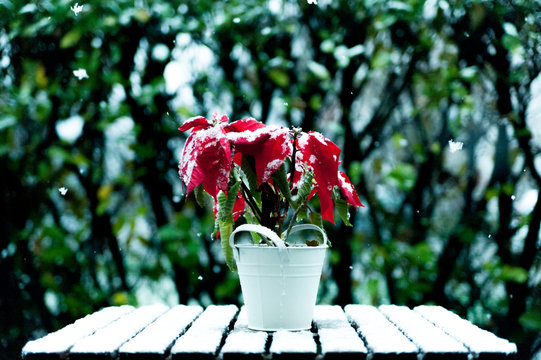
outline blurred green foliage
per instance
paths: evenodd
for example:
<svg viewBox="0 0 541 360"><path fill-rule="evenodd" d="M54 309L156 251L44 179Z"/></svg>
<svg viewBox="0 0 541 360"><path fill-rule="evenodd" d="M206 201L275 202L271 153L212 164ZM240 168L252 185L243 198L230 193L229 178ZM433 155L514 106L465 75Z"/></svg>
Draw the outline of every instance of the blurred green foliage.
<svg viewBox="0 0 541 360"><path fill-rule="evenodd" d="M539 233L541 218L538 106L541 39L541 19L536 1L483 1L479 0L321 1L316 6L305 1L268 0L214 1L89 0L77 14L71 9L75 2L43 0L29 3L16 0L0 1L0 231L0 289L0 358L16 358L25 341L54 330L105 305L165 302L238 303L241 295L236 275L226 270L219 244L209 237L213 230L212 207L200 208L192 198L185 199L176 170L185 135L176 131L181 121L194 114L226 113L233 119L251 115L263 121L321 131L343 148L343 162L367 207L352 215L353 228L327 227L333 246L320 291L321 301L342 304L353 302L406 304L438 303L519 344L520 358L529 360L541 346L540 248ZM451 153L448 140L464 142L464 149ZM78 79L73 71L84 68L89 76Z"/></svg>

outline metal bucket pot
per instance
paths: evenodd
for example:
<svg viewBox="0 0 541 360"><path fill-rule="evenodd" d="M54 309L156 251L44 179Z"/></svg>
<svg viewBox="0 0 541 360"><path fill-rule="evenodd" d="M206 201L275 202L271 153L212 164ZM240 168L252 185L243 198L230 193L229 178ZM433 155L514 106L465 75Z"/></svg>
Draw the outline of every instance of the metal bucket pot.
<svg viewBox="0 0 541 360"><path fill-rule="evenodd" d="M324 244L316 247L294 247L258 245L233 244L234 254L237 265L244 300L248 315L248 325L250 329L272 331L283 329L292 330L302 330L310 328L323 264L328 245L324 234ZM279 241L265 231L261 231L257 225L243 225L235 230L232 236L231 243L236 232L243 231L256 232L275 242ZM322 232L317 226L299 225L293 232L310 229ZM275 237L280 240L277 235L273 233Z"/></svg>

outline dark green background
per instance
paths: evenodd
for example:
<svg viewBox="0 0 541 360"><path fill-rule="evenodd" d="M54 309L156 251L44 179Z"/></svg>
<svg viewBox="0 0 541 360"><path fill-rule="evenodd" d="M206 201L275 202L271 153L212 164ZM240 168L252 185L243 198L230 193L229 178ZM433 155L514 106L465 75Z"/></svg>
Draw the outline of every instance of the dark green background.
<svg viewBox="0 0 541 360"><path fill-rule="evenodd" d="M236 119L250 115L267 122L321 131L341 147L343 164L366 206L353 214L354 228L326 225L333 246L320 291L320 303L439 304L518 344L521 359L528 359L541 347L540 248L539 231L541 218L540 99L530 92L541 67L541 14L535 1L320 1L316 6L303 1L145 1L87 1L78 15L71 11L74 1L0 1L0 359L17 358L25 341L54 330L106 305L143 304L160 299L166 302L237 303L241 300L238 279L225 268L218 243L209 237L213 229L212 208L200 209L192 198L185 199L176 171L185 135L176 131L180 123L190 116L218 111ZM81 135L71 140L58 134L69 118L84 124ZM451 153L448 140L464 142L463 150ZM86 68L89 77L78 81L72 71ZM182 83L181 91L168 91L174 82ZM67 187L65 196L57 189Z"/></svg>

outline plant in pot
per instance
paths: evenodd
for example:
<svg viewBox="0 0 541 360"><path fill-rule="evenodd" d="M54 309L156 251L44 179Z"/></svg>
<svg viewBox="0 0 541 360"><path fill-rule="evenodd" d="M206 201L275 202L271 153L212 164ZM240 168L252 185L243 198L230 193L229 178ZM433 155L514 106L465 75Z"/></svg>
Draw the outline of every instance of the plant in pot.
<svg viewBox="0 0 541 360"><path fill-rule="evenodd" d="M201 204L204 196L210 195L214 201L215 235L219 235L227 264L231 270L238 271L250 328L269 331L281 329L298 330L310 328L321 273L328 241L322 225L323 219L334 223L334 206L345 224L350 226L348 206L363 206L346 174L338 170L340 149L317 131L303 132L297 128L289 129L279 126L266 125L252 118L246 118L229 123L227 115L219 116L215 113L211 119L199 116L188 119L178 130L191 132L185 143L179 167L179 174L188 195L193 191ZM243 232L252 236L249 244L236 243L236 235ZM299 244L292 240L301 233L310 233L311 238Z"/></svg>

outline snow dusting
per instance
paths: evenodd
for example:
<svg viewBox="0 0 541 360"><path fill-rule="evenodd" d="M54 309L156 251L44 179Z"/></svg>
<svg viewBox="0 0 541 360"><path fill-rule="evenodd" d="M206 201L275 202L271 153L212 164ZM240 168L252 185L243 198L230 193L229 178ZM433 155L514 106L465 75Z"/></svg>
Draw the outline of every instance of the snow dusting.
<svg viewBox="0 0 541 360"><path fill-rule="evenodd" d="M222 349L222 353L243 354L260 354L265 352L265 348L268 336L266 332L260 331L254 331L246 329L247 330L237 330L229 334Z"/></svg>
<svg viewBox="0 0 541 360"><path fill-rule="evenodd" d="M462 150L464 144L462 143L464 142L454 142L453 140L449 140L449 146L451 153L453 153Z"/></svg>
<svg viewBox="0 0 541 360"><path fill-rule="evenodd" d="M351 327L345 314L341 307L336 305L317 305L314 309L313 321L319 329L324 328L351 328Z"/></svg>
<svg viewBox="0 0 541 360"><path fill-rule="evenodd" d="M467 349L460 343L432 324L415 312L404 306L388 305L383 305L378 308L389 320L395 324L425 353L467 353Z"/></svg>
<svg viewBox="0 0 541 360"><path fill-rule="evenodd" d="M399 329L386 319L384 315L373 306L363 305L346 305L345 310L348 317L357 328L360 335L366 340L369 350L375 353L383 353L387 354L396 353L417 353L418 349Z"/></svg>
<svg viewBox="0 0 541 360"><path fill-rule="evenodd" d="M499 338L495 335L478 327L466 320L461 318L457 315L439 306L418 306L413 310L435 325L447 333L467 346L473 353L485 353L502 352L508 354L517 352L517 348L515 344L503 339Z"/></svg>
<svg viewBox="0 0 541 360"><path fill-rule="evenodd" d="M112 323L108 326L96 332L92 335L76 342L69 352L74 353L110 353L115 351L125 342L131 338L168 309L166 305L152 305L140 307L129 314Z"/></svg>
<svg viewBox="0 0 541 360"><path fill-rule="evenodd" d="M178 353L207 353L214 354L220 345L223 335L237 312L238 308L233 305L224 305L220 306L214 305L210 305L192 325L187 332L176 341L171 351L173 354Z"/></svg>
<svg viewBox="0 0 541 360"><path fill-rule="evenodd" d="M78 341L90 335L96 331L111 323L121 317L133 311L133 306L121 306L119 307L109 307L82 318L56 332L51 333L39 339L27 343L22 350L22 355L24 358L27 354L34 353L61 353L65 352Z"/></svg>
<svg viewBox="0 0 541 360"><path fill-rule="evenodd" d="M82 12L84 6L83 4L79 5L80 4L76 3L70 8L72 10L75 16L78 16L79 13Z"/></svg>
<svg viewBox="0 0 541 360"><path fill-rule="evenodd" d="M204 310L199 306L193 306L177 305L164 314L125 344L119 350L120 353L159 353L163 354L179 335L184 333L186 327Z"/></svg>
<svg viewBox="0 0 541 360"><path fill-rule="evenodd" d="M316 353L317 349L312 333L308 331L300 331L296 332L283 330L280 330L273 333L273 337L270 349L270 352L274 354L293 353Z"/></svg>
<svg viewBox="0 0 541 360"><path fill-rule="evenodd" d="M320 340L322 353L361 353L366 354L367 350L361 339L352 327L350 326L347 328L327 328L319 329L318 332Z"/></svg>
<svg viewBox="0 0 541 360"><path fill-rule="evenodd" d="M86 79L84 78L89 78L87 71L83 68L79 68L79 69L73 71L73 75L79 80Z"/></svg>

